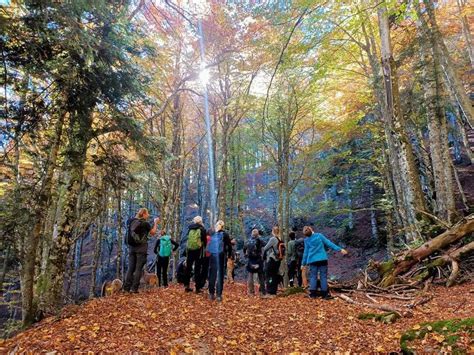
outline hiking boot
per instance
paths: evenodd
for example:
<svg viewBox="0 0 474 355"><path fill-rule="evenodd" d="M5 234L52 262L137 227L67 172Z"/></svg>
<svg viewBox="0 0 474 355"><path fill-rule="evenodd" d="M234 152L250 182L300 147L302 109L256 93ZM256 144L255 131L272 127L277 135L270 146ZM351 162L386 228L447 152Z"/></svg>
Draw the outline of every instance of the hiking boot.
<svg viewBox="0 0 474 355"><path fill-rule="evenodd" d="M217 296L217 302L222 302L223 299L222 296Z"/></svg>
<svg viewBox="0 0 474 355"><path fill-rule="evenodd" d="M190 293L188 292L193 292L193 289L188 287L186 287L185 290L185 292Z"/></svg>
<svg viewBox="0 0 474 355"><path fill-rule="evenodd" d="M209 294L209 300L213 301L214 299L215 301L215 295L213 294Z"/></svg>
<svg viewBox="0 0 474 355"><path fill-rule="evenodd" d="M322 297L325 300L330 300L335 298L328 292L323 292Z"/></svg>
<svg viewBox="0 0 474 355"><path fill-rule="evenodd" d="M319 295L318 291L311 290L310 289L309 298L314 299L318 298L321 295Z"/></svg>

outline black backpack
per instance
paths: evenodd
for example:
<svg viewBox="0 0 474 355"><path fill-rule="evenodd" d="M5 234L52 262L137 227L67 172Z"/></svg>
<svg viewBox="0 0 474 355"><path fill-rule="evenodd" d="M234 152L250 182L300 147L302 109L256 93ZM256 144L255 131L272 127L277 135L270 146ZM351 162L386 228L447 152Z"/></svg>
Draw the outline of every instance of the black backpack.
<svg viewBox="0 0 474 355"><path fill-rule="evenodd" d="M302 259L304 254L304 239L301 238L301 239L296 240L295 245L296 254L298 258Z"/></svg>
<svg viewBox="0 0 474 355"><path fill-rule="evenodd" d="M181 284L184 284L186 280L187 271L186 264L186 257L181 257L178 262L176 272L177 282Z"/></svg>
<svg viewBox="0 0 474 355"><path fill-rule="evenodd" d="M260 241L256 238L251 237L247 242L247 248L246 246L247 254L247 255L249 259L257 259L261 258L261 248Z"/></svg>
<svg viewBox="0 0 474 355"><path fill-rule="evenodd" d="M127 230L126 238L126 242L128 246L134 247L138 246L144 243L144 240L146 243L146 236L147 235L143 236L135 232L136 228L140 225L140 220L136 218L132 218L129 222Z"/></svg>

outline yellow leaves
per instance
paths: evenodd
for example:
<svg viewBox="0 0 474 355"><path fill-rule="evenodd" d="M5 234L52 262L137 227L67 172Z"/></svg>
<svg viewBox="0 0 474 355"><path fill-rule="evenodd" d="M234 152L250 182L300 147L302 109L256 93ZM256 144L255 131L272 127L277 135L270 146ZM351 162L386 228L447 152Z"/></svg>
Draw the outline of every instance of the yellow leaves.
<svg viewBox="0 0 474 355"><path fill-rule="evenodd" d="M224 337L222 336L218 336L217 338L217 342L221 343L224 342Z"/></svg>
<svg viewBox="0 0 474 355"><path fill-rule="evenodd" d="M81 331L83 331L87 330L87 327L86 326L82 326L78 329Z"/></svg>
<svg viewBox="0 0 474 355"><path fill-rule="evenodd" d="M434 334L433 336L433 340L434 339L439 343L443 343L445 340L445 336L441 334L440 335Z"/></svg>
<svg viewBox="0 0 474 355"><path fill-rule="evenodd" d="M414 330L418 330L421 329L421 325L417 324L415 326L414 325L412 329Z"/></svg>

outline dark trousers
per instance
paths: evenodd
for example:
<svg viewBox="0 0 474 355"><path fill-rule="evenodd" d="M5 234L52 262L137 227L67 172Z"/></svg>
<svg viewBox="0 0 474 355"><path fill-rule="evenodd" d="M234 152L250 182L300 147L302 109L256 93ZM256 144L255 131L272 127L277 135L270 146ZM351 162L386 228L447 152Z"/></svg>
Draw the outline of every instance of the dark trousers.
<svg viewBox="0 0 474 355"><path fill-rule="evenodd" d="M169 261L170 257L166 257L158 256L156 267L156 272L158 279L158 286L160 287L162 286L167 287L168 285L168 271Z"/></svg>
<svg viewBox="0 0 474 355"><path fill-rule="evenodd" d="M288 275L290 287L293 287L294 285L294 279L296 274L296 270L297 264L296 260L293 260L288 263Z"/></svg>
<svg viewBox="0 0 474 355"><path fill-rule="evenodd" d="M125 280L124 287L123 287L125 291L136 291L138 290L143 268L146 263L147 259L147 254L145 253L130 251L129 254L129 259L128 268Z"/></svg>
<svg viewBox="0 0 474 355"><path fill-rule="evenodd" d="M200 289L201 283L202 265L201 256L202 250L200 249L198 250L187 250L186 269L186 278L184 284L186 288L190 287L191 276L193 269L194 265L194 277L196 289Z"/></svg>
<svg viewBox="0 0 474 355"><path fill-rule="evenodd" d="M299 287L302 287L302 277L301 264L301 260L297 259L295 259L288 263L288 274L290 285L292 288L296 282L297 281Z"/></svg>
<svg viewBox="0 0 474 355"><path fill-rule="evenodd" d="M301 265L302 260L299 258L297 258L296 263L296 275L299 287L303 287L302 270L301 271L302 263Z"/></svg>
<svg viewBox="0 0 474 355"><path fill-rule="evenodd" d="M217 287L217 295L218 297L222 296L224 280L225 266L225 256L223 252L218 254L211 254L209 261L209 293L213 296L216 292Z"/></svg>
<svg viewBox="0 0 474 355"><path fill-rule="evenodd" d="M277 295L278 284L280 280L279 270L281 262L282 261L277 261L271 258L267 261L266 266L266 272L267 290L267 294L273 295Z"/></svg>
<svg viewBox="0 0 474 355"><path fill-rule="evenodd" d="M210 257L206 257L206 256L201 259L201 274L199 278L199 285L197 285L198 290L199 289L202 289L205 285L206 282L208 278L209 273L209 269Z"/></svg>

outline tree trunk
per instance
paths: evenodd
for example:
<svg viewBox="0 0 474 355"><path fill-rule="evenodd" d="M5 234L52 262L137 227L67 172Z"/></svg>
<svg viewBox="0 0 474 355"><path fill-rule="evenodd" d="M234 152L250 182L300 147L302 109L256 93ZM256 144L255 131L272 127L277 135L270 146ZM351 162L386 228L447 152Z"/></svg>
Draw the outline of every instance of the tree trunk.
<svg viewBox="0 0 474 355"><path fill-rule="evenodd" d="M434 5L432 0L423 0L429 24L431 28L429 28L427 23L423 24L428 31L432 32L431 37L431 46L435 41L436 45L436 51L439 51L438 59L440 68L444 74L449 87L452 91L458 102L467 121L473 129L474 125L474 110L468 96L457 73L449 51L444 42L443 37L439 29L436 18ZM422 22L426 21L424 16L424 12L418 11L418 14Z"/></svg>
<svg viewBox="0 0 474 355"><path fill-rule="evenodd" d="M22 263L22 321L24 326L28 326L34 322L36 311L37 302L35 302L34 284L35 280L38 249L41 240L45 237L42 233L44 230L45 220L48 210L48 206L51 200L53 185L53 177L56 166L61 140L65 115L61 113L57 119L54 130L53 140L46 167L46 171L39 191L35 199L35 217L33 229L26 239L25 251Z"/></svg>
<svg viewBox="0 0 474 355"><path fill-rule="evenodd" d="M381 283L384 287L390 285L396 282L398 276L407 272L415 265L435 252L447 247L453 243L474 232L474 214L471 214L456 224L451 228L438 236L428 241L418 248L410 250L400 255L394 259L379 265L379 271L383 277Z"/></svg>
<svg viewBox="0 0 474 355"><path fill-rule="evenodd" d="M436 38L437 33L430 29L418 4L417 3L416 8L421 21L421 35L420 40L424 65L423 68L423 84L426 107L430 145L430 154L432 163L434 183L436 194L436 213L439 218L449 223L453 223L456 213L454 195L452 163L446 163L452 161L449 150L448 141L447 121L444 110L444 94L443 85L441 77L441 68L440 61L441 53L438 40Z"/></svg>
<svg viewBox="0 0 474 355"><path fill-rule="evenodd" d="M392 52L389 22L386 7L381 5L378 10L378 17L381 40L382 69L384 78L385 92L385 108L386 122L390 131L390 135L394 134L395 145L398 146L397 153L398 166L400 167L402 188L401 194L405 203L406 220L408 240L412 240L420 236L418 229L416 211L419 210L425 211L426 209L421 186L418 169L415 163L414 155L406 130L406 124L404 120L401 108L398 84L398 78Z"/></svg>
<svg viewBox="0 0 474 355"><path fill-rule="evenodd" d="M10 260L11 247L8 244L4 250L3 260L2 267L0 274L0 292L3 292L3 286L5 279L8 267L8 264Z"/></svg>
<svg viewBox="0 0 474 355"><path fill-rule="evenodd" d="M472 37L468 18L465 12L467 12L466 6L468 5L466 0L457 0L457 3L459 11L459 16L461 19L463 34L465 39L467 50L469 56L472 70L474 68L474 51Z"/></svg>
<svg viewBox="0 0 474 355"><path fill-rule="evenodd" d="M81 237L77 239L76 251L76 255L74 268L75 270L73 296L75 302L79 301L78 300L78 298L80 283L80 273L82 257L82 253L83 241L84 237Z"/></svg>
<svg viewBox="0 0 474 355"><path fill-rule="evenodd" d="M122 202L121 191L117 190L117 232L117 247L116 270L116 278L123 280L122 265L122 244L123 240L122 229L123 222L122 207Z"/></svg>
<svg viewBox="0 0 474 355"><path fill-rule="evenodd" d="M52 248L49 255L46 279L47 284L45 290L47 293L47 298L45 308L46 313L57 310L62 304L62 299L64 283L65 269L70 248L73 241L73 230L75 222L77 203L82 184L84 168L88 143L91 136L92 115L91 110L86 107L70 117L69 134L69 143L65 153L65 160L63 169L66 179L64 187L65 191L64 201L57 225L57 236L53 241Z"/></svg>
<svg viewBox="0 0 474 355"><path fill-rule="evenodd" d="M104 216L100 216L97 221L96 229L94 235L94 239L95 243L93 260L92 263L91 278L91 282L89 292L89 298L94 298L95 294L97 277L97 271L100 261L101 251L102 247L103 223Z"/></svg>

